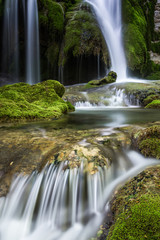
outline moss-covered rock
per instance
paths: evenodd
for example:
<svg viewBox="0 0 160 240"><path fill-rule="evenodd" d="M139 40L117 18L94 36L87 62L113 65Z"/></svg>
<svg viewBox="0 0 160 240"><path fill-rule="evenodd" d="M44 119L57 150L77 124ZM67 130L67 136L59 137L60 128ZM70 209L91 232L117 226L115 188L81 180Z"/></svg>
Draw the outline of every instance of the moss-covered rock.
<svg viewBox="0 0 160 240"><path fill-rule="evenodd" d="M124 83L123 85L119 85L118 88L123 89L124 89L124 92L128 97L131 101L136 101L138 102L140 106L147 106L145 105L149 103L149 101L155 100L152 98L156 97L154 98L158 99L160 95L160 88L159 81L151 82L148 81L148 83L133 83L135 82L129 83Z"/></svg>
<svg viewBox="0 0 160 240"><path fill-rule="evenodd" d="M149 104L154 100L156 100L160 99L160 95L152 94L154 95L149 95L148 97L143 100L145 101L143 101L145 106Z"/></svg>
<svg viewBox="0 0 160 240"><path fill-rule="evenodd" d="M67 21L65 38L65 42L64 49L65 57L62 62L65 62L68 54L72 52L73 56L77 56L77 57L84 54L89 55L97 55L101 53L103 53L104 59L104 61L107 61L106 56L107 55L105 43L98 25L91 12L90 7L86 4L82 4L80 8L79 4L75 9L70 12L67 13Z"/></svg>
<svg viewBox="0 0 160 240"><path fill-rule="evenodd" d="M155 5L157 1L155 0L148 0L150 1L143 0L139 1L131 0L124 0L123 2L122 0L123 8L124 33L124 40L125 46L128 65L129 69L135 74L139 75L143 77L150 73L152 71L153 71L151 62L150 61L150 57L148 52L151 48L151 40L153 40L154 36L154 13Z"/></svg>
<svg viewBox="0 0 160 240"><path fill-rule="evenodd" d="M117 78L117 74L115 72L111 71L112 72L109 72L107 76L98 80L93 80L89 81L87 85L86 84L86 88L92 87L99 86L107 84L113 83L115 82Z"/></svg>
<svg viewBox="0 0 160 240"><path fill-rule="evenodd" d="M160 239L159 233L160 229L159 219L160 209L159 199L160 193L159 183L160 175L160 165L152 167L145 170L130 180L122 187L117 191L116 191L111 203L112 226L108 236L108 231L104 239L111 240L124 240L128 239L132 240L143 239L141 240L150 239ZM102 228L108 223L105 222Z"/></svg>
<svg viewBox="0 0 160 240"><path fill-rule="evenodd" d="M153 157L159 159L160 159L160 126L158 125L153 125L153 126L140 130L133 134L133 140L134 146L138 148L144 156L149 157Z"/></svg>
<svg viewBox="0 0 160 240"><path fill-rule="evenodd" d="M79 81L84 82L88 79L88 74L95 76L93 69L86 70L86 64L90 66L95 63L95 68L97 68L97 61L98 55L100 60L100 72L104 72L104 68L105 64L108 64L108 53L106 45L101 32L88 4L82 2L82 0L69 0L65 1L61 0L60 1L52 0L41 0L38 2L39 8L40 41L41 49L41 61L42 79L53 78L58 79L66 85L68 85L79 82ZM81 72L85 72L84 74L85 78L82 76L77 79ZM89 80L92 78L91 76Z"/></svg>
<svg viewBox="0 0 160 240"><path fill-rule="evenodd" d="M25 120L42 119L58 118L63 114L68 112L69 110L73 110L70 104L64 102L61 98L65 90L63 85L56 81L52 80L48 80L31 86L29 84L19 83L11 85L7 85L0 88L0 120L3 121Z"/></svg>
<svg viewBox="0 0 160 240"><path fill-rule="evenodd" d="M160 225L159 221L160 217L160 197L157 193L157 195L146 194L148 195L142 195L138 200L138 201L133 203L128 210L118 216L117 220L115 224L110 231L110 233L108 237L107 236L107 240L123 240L127 239L129 240L144 239L148 239L152 240L156 239L160 239Z"/></svg>
<svg viewBox="0 0 160 240"><path fill-rule="evenodd" d="M148 104L145 108L155 108L153 109L157 108L155 109L160 109L160 99L158 100L154 100Z"/></svg>

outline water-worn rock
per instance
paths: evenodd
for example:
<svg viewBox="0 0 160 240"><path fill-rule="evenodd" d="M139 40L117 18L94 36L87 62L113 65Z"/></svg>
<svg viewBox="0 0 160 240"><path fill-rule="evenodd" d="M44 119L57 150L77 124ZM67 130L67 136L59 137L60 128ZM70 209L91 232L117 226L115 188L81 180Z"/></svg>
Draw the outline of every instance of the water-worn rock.
<svg viewBox="0 0 160 240"><path fill-rule="evenodd" d="M85 166L85 170L93 174L97 171L99 166L104 167L104 166L109 167L112 162L112 160L122 147L126 147L131 144L128 134L117 130L114 134L101 136L101 133L99 129L83 130L79 130L66 128L66 121L61 119L56 121L17 125L15 126L12 124L1 125L0 130L0 196L5 195L7 192L14 174L18 173L29 174L34 170L42 171L41 170L47 162L51 163L59 161L64 161L68 160L68 166L71 168L78 167L83 160Z"/></svg>
<svg viewBox="0 0 160 240"><path fill-rule="evenodd" d="M160 159L160 126L157 122L157 124L149 127L138 130L134 132L133 133L132 141L134 146L135 147L139 149L144 156L149 157L153 157L159 159Z"/></svg>

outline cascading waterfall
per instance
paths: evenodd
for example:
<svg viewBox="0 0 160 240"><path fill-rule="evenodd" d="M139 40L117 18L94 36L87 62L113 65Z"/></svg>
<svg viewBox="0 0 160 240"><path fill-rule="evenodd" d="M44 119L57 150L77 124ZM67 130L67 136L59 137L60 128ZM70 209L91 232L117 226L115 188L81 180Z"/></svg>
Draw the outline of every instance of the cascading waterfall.
<svg viewBox="0 0 160 240"><path fill-rule="evenodd" d="M39 40L39 24L38 13L37 0L28 0L27 7L27 59L26 63L27 79L27 83L32 84L40 82L40 59Z"/></svg>
<svg viewBox="0 0 160 240"><path fill-rule="evenodd" d="M17 0L6 0L5 5L4 16L3 39L3 47L2 72L4 73L11 74L18 82L20 64L19 61L19 17L18 15L20 2ZM40 82L40 61L39 38L39 26L38 13L37 0L26 0L28 1L21 0L23 8L24 24L25 29L24 29L26 45L26 82L30 84L34 84L35 83Z"/></svg>
<svg viewBox="0 0 160 240"><path fill-rule="evenodd" d="M126 78L126 70L127 68L125 56L122 40L122 31L121 10L121 0L84 0L92 6L95 12L96 16L98 22L109 50L111 60L112 68L117 74L118 76L118 80L125 80Z"/></svg>
<svg viewBox="0 0 160 240"><path fill-rule="evenodd" d="M52 164L45 167L41 174L34 172L29 176L25 176L21 175L16 178L12 184L9 194L4 198L0 198L0 239L3 240L45 240L67 240L86 240L95 234L104 217L108 209L108 204L106 205L116 186L146 167L148 165L157 163L157 160L147 160L139 154L135 152L128 152L130 153L117 154L117 157L110 167L99 167L97 172L89 173L86 171L88 163L86 161L82 162L80 166L70 169L67 161L57 164Z"/></svg>
<svg viewBox="0 0 160 240"><path fill-rule="evenodd" d="M19 71L19 46L18 27L18 0L6 0L5 4L4 17L3 36L3 41L2 60L2 72L9 74L11 74L16 78L18 77Z"/></svg>

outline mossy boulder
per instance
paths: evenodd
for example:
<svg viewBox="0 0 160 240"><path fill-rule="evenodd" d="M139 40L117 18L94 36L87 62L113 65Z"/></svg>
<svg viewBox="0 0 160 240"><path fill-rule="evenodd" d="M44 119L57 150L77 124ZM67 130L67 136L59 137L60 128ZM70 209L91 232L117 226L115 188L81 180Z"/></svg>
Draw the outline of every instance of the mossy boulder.
<svg viewBox="0 0 160 240"><path fill-rule="evenodd" d="M145 107L146 108L155 108L153 109L157 108L155 109L160 109L160 99L158 100L154 100Z"/></svg>
<svg viewBox="0 0 160 240"><path fill-rule="evenodd" d="M92 80L88 82L88 85L98 86L108 84L115 82L117 78L117 74L115 72L111 71L112 72L108 72L110 73L105 77L98 80Z"/></svg>
<svg viewBox="0 0 160 240"><path fill-rule="evenodd" d="M29 120L40 119L44 119L59 118L62 114L66 113L74 108L69 104L62 100L61 98L65 91L64 86L57 81L53 80L48 80L41 83L36 84L31 86L31 85L24 83L19 83L11 85L7 85L0 88L0 121Z"/></svg>
<svg viewBox="0 0 160 240"><path fill-rule="evenodd" d="M139 198L137 202L134 202L128 210L123 213L119 215L114 227L111 228L109 236L108 235L107 240L122 240L129 239L127 240L148 239L152 240L159 239L160 239L160 225L159 221L160 217L160 197L157 193L157 195L153 195L147 194L148 195L143 195Z"/></svg>
<svg viewBox="0 0 160 240"><path fill-rule="evenodd" d="M145 106L146 106L152 102L152 101L160 99L160 95L152 94L154 95L149 95L148 97L143 100L145 101L143 101Z"/></svg>
<svg viewBox="0 0 160 240"><path fill-rule="evenodd" d="M109 233L108 237L104 238L108 240L138 240L136 239L143 240L148 239L152 240L156 240L160 239L160 225L159 221L160 217L160 191L159 187L160 171L160 165L148 168L133 178L129 180L126 184L117 191L116 191L114 196L111 202L112 226Z"/></svg>
<svg viewBox="0 0 160 240"><path fill-rule="evenodd" d="M153 157L159 159L160 159L160 126L158 125L153 125L153 126L140 130L133 134L133 143L135 147L139 149L144 156L149 157Z"/></svg>

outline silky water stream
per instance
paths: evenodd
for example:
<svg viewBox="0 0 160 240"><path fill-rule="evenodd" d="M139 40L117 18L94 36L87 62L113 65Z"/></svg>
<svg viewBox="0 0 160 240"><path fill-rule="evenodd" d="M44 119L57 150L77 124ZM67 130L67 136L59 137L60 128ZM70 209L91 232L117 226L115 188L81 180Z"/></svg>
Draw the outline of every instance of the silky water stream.
<svg viewBox="0 0 160 240"><path fill-rule="evenodd" d="M86 171L86 167L88 163L86 160L82 160L80 165L71 169L67 160L61 163L49 164L39 173L35 171L29 176L20 175L15 178L12 184L9 192L7 196L0 198L0 240L33 240L37 239L42 240L67 239L72 240L87 240L95 234L107 213L109 206L109 200L117 187L128 179L137 174L148 166L157 164L157 160L151 159L146 159L141 155L134 151L129 151L123 150L123 154L117 154L113 162L110 167L99 167L97 172L91 174ZM119 109L118 112L116 108L101 109L80 109L75 112L68 115L63 121L62 128L89 129L93 129L97 127L101 129L100 134L105 135L110 130L112 134L112 128L116 126L122 126L130 123L145 123L149 121L155 121L159 119L160 115L157 111L151 110L144 111L139 109ZM32 123L33 128L39 128L44 131L48 128L54 128L55 122ZM31 124L27 124L25 128L29 127Z"/></svg>

